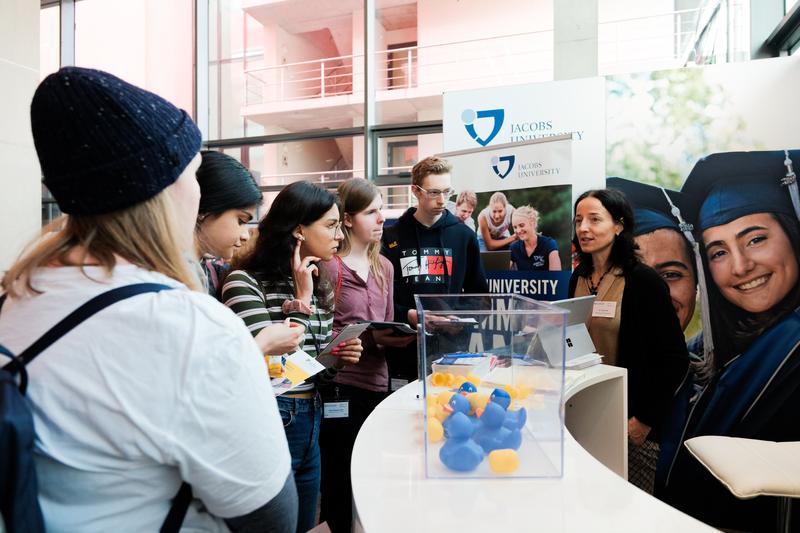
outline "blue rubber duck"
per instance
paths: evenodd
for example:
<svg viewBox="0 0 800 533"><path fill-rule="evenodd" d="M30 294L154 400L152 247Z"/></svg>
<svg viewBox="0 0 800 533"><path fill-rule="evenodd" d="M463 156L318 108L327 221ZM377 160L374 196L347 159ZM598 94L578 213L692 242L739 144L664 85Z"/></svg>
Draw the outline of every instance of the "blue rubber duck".
<svg viewBox="0 0 800 533"><path fill-rule="evenodd" d="M505 427L511 430L520 430L525 424L527 420L527 413L524 407L514 411L508 410L511 403L511 397L508 392L496 387L490 396L490 402L501 406L506 412L505 418L502 424Z"/></svg>
<svg viewBox="0 0 800 533"><path fill-rule="evenodd" d="M451 414L443 421L444 434L445 438L450 438L449 431L449 427L454 414L461 413L467 417L471 407L468 399L460 394L453 394L448 403L445 409L451 411Z"/></svg>
<svg viewBox="0 0 800 533"><path fill-rule="evenodd" d="M439 455L441 461L448 468L455 471L464 472L472 471L480 464L484 457L484 450L470 438L475 430L473 424L463 412L455 412L447 419L451 421L449 427L449 437L440 450Z"/></svg>
<svg viewBox="0 0 800 533"><path fill-rule="evenodd" d="M510 394L506 391L499 388L495 388L489 397L490 401L499 404L505 411L510 406L511 402L511 398Z"/></svg>
<svg viewBox="0 0 800 533"><path fill-rule="evenodd" d="M500 404L493 402L489 402L481 415L480 420L473 439L479 444L486 454L498 449L512 449L517 450L521 444L521 433L519 428L511 429L503 426L506 418L506 411Z"/></svg>
<svg viewBox="0 0 800 533"><path fill-rule="evenodd" d="M527 420L527 414L526 409L523 407L515 411L507 410L503 424L503 426L509 429L514 430L521 430L525 424Z"/></svg>
<svg viewBox="0 0 800 533"><path fill-rule="evenodd" d="M458 393L465 395L468 393L473 393L477 392L477 388L475 384L466 380L464 383L462 383L458 390Z"/></svg>

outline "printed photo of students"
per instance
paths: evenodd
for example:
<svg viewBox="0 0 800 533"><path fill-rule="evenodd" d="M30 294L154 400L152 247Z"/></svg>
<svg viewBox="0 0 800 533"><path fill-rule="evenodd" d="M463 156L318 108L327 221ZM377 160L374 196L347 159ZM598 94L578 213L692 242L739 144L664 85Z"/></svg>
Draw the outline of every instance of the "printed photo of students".
<svg viewBox="0 0 800 533"><path fill-rule="evenodd" d="M694 203L689 214L703 247L704 272L710 309L713 358L705 361L713 377L691 410L684 414L685 423L669 436L669 445L659 462L659 495L670 504L715 527L749 531L775 530L777 511L776 498L737 499L686 451L682 443L687 439L702 435L721 435L773 441L799 441L800 435L797 414L800 410L800 268L797 261L800 256L800 202L793 204L791 193L796 186L794 169L800 164L800 150L716 153L697 162L681 190Z"/></svg>
<svg viewBox="0 0 800 533"><path fill-rule="evenodd" d="M237 262L223 285L222 299L245 323L253 336L257 337L264 327L289 321L301 326L304 333L301 349L315 358L331 340L333 331L334 285L326 278L319 276L318 262L331 260L343 239L339 209L334 194L304 180L287 185L277 196L259 226L259 235L251 254ZM362 348L360 339L354 339L334 348L334 355L339 355L339 362L293 390L276 398L289 445L299 500L298 533L314 528L321 473L319 441L322 407L316 385L332 381L339 369L359 362Z"/></svg>
<svg viewBox="0 0 800 533"><path fill-rule="evenodd" d="M472 191L467 190L459 192L455 202L449 201L447 203L447 209L453 214L462 222L466 224L469 228L475 231L475 222L472 215L477 205L477 195Z"/></svg>
<svg viewBox="0 0 800 533"><path fill-rule="evenodd" d="M508 249L511 243L517 240L517 236L510 233L514 208L508 201L506 195L502 192L495 192L490 198L488 205L478 214L478 239L481 250L491 251Z"/></svg>
<svg viewBox="0 0 800 533"><path fill-rule="evenodd" d="M510 245L511 259L510 269L521 271L541 271L546 270L557 271L561 270L561 262L558 251L558 246L555 240L551 238L538 233L538 227L539 212L528 205L516 209L512 216L512 221L514 232L518 239Z"/></svg>
<svg viewBox="0 0 800 533"><path fill-rule="evenodd" d="M195 232L195 250L203 272L201 280L210 295L217 297L223 281L230 268L230 262L237 251L249 240L250 234L247 224L254 219L258 207L263 200L263 196L251 174L244 166L235 159L223 153L214 151L201 151L202 162L197 172L197 178L201 193L199 212Z"/></svg>
<svg viewBox="0 0 800 533"><path fill-rule="evenodd" d="M456 194L451 183L451 166L446 160L429 156L413 166L411 189L419 206L410 208L402 215L396 224L384 231L382 252L392 263L394 270L394 321L410 323L414 328L418 323L414 300L414 294L488 293L488 287L482 265L476 234L446 209L446 201ZM390 378L408 381L418 378L416 343L401 349L387 349Z"/></svg>
<svg viewBox="0 0 800 533"><path fill-rule="evenodd" d="M333 533L352 531L352 492L350 476L350 459L357 434L369 414L388 395L389 383L388 370L384 352L384 346L404 347L415 340L414 336L392 336L375 330L362 335L363 352L358 365L347 366L339 371L332 382L320 387L323 402L340 406L336 416L323 416L320 445L322 455L321 516L320 521L325 521ZM386 322L394 320L393 290L394 272L390 261L380 254L384 220L382 196L374 184L361 178L353 178L341 184L337 190L342 209L344 238L334 258L319 264L322 275L334 283L336 300L333 328L336 333L347 325L365 321Z"/></svg>

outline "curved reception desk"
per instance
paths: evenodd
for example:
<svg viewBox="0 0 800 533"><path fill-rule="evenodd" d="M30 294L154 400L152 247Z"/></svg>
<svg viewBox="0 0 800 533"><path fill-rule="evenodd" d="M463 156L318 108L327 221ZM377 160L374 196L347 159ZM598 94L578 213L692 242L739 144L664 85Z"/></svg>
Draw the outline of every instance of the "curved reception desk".
<svg viewBox="0 0 800 533"><path fill-rule="evenodd" d="M643 492L627 482L626 370L599 364L582 371L568 371L565 398L564 476L559 479L428 479L425 475L422 385L416 381L397 391L382 402L364 423L355 443L352 459L352 482L356 531L369 533L410 532L495 532L518 531L563 532L687 532L715 530Z"/></svg>

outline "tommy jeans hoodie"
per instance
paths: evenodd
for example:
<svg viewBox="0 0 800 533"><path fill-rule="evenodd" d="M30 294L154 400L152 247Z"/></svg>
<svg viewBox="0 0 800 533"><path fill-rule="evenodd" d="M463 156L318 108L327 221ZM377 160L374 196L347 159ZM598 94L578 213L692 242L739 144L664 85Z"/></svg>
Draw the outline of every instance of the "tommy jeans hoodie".
<svg viewBox="0 0 800 533"><path fill-rule="evenodd" d="M476 234L446 209L433 226L426 227L414 218L415 208L409 208L394 225L384 231L382 252L391 262L394 268L394 299L395 321L406 322L408 309L415 308L414 294L431 294L488 293L488 288L480 257L480 252Z"/></svg>

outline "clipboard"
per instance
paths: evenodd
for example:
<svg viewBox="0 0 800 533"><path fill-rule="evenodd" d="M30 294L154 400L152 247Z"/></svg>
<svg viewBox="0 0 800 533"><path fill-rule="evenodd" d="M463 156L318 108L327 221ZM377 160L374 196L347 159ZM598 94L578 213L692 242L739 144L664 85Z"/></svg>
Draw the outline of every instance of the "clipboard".
<svg viewBox="0 0 800 533"><path fill-rule="evenodd" d="M316 360L326 368L330 367L338 360L338 356L333 354L332 350L342 342L357 338L369 327L370 322L363 322L345 326L318 355Z"/></svg>

